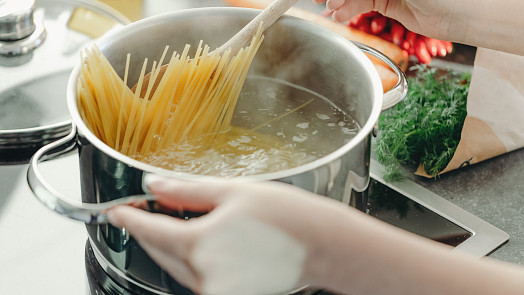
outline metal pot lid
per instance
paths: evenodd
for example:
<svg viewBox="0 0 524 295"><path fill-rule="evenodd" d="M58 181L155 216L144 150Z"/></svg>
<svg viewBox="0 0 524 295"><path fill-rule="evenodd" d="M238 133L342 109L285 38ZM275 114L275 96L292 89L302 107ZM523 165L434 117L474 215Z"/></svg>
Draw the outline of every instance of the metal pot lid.
<svg viewBox="0 0 524 295"><path fill-rule="evenodd" d="M35 150L43 145L61 138L69 133L72 128L66 101L66 88L71 70L79 60L80 52L83 47L109 30L130 23L127 19L109 6L92 2L56 0L12 0L0 0L0 153L0 163L15 163L26 162Z"/></svg>

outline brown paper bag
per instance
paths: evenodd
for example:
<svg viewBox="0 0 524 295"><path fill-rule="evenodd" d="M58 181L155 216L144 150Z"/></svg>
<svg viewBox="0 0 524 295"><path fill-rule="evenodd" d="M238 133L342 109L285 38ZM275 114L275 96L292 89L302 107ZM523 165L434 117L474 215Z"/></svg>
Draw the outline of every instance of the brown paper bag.
<svg viewBox="0 0 524 295"><path fill-rule="evenodd" d="M461 138L453 157L447 166L441 173L444 173L462 167L477 163L496 156L524 147L524 56L515 55L487 49L479 48L476 54L467 101L467 114L461 134ZM415 174L428 177L421 164Z"/></svg>

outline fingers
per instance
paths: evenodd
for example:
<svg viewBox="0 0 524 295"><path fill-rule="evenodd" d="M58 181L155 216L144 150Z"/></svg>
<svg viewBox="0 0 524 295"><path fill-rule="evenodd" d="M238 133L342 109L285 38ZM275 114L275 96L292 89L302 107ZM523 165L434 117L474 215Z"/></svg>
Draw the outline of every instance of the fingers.
<svg viewBox="0 0 524 295"><path fill-rule="evenodd" d="M108 218L111 224L117 227L126 229L133 237L139 241L147 241L158 246L159 248L168 247L169 250L174 250L177 255L183 255L185 250L183 243L173 243L179 240L185 241L190 233L187 229L188 225L186 221L176 219L164 214L155 214L128 206L118 206L108 211ZM183 246L174 248L167 246L172 243Z"/></svg>
<svg viewBox="0 0 524 295"><path fill-rule="evenodd" d="M178 220L169 216L161 214L154 214L128 206L118 206L108 211L108 216L110 223L117 227L125 229L146 251L158 264L172 276L188 287L193 289L198 287L198 277L186 260L199 231L193 226L186 221Z"/></svg>
<svg viewBox="0 0 524 295"><path fill-rule="evenodd" d="M146 184L151 193L155 195L156 201L165 206L172 209L180 209L197 212L206 212L211 210L217 206L227 196L228 186L224 184L228 181L219 179L207 181L192 181L182 180L164 177L152 174L148 174L145 179Z"/></svg>
<svg viewBox="0 0 524 295"><path fill-rule="evenodd" d="M327 8L331 10L335 11L342 7L345 3L345 0L327 0L326 5Z"/></svg>
<svg viewBox="0 0 524 295"><path fill-rule="evenodd" d="M367 12L373 9L373 1L359 1L337 0L327 0L326 4L326 8L333 11L332 17L334 21L343 23L344 22L349 21L352 17L361 13Z"/></svg>
<svg viewBox="0 0 524 295"><path fill-rule="evenodd" d="M344 22L349 20L353 15L349 8L349 4L345 4L345 0L328 0L326 4L327 8L333 11L332 15L332 19L337 22Z"/></svg>

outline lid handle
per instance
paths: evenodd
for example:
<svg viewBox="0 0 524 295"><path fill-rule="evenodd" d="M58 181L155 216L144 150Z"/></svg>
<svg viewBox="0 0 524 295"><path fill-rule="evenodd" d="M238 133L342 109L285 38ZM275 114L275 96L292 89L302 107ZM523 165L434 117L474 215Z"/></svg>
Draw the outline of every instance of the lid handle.
<svg viewBox="0 0 524 295"><path fill-rule="evenodd" d="M0 0L0 41L16 41L27 37L35 31L36 27L33 20L33 14L35 7L35 0Z"/></svg>

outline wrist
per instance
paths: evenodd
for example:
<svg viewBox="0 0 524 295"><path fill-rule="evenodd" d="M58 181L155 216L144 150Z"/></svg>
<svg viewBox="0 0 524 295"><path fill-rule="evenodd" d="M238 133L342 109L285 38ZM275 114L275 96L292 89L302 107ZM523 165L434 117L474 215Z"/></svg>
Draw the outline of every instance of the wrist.
<svg viewBox="0 0 524 295"><path fill-rule="evenodd" d="M447 18L442 23L446 23L441 31L443 35L442 39L459 43L502 51L517 54L524 55L524 38L519 38L524 30L524 19L520 15L524 8L524 2L520 0L509 0L495 8L491 4L467 0L457 0L454 3Z"/></svg>
<svg viewBox="0 0 524 295"><path fill-rule="evenodd" d="M353 294L353 290L358 290L363 281L358 278L367 271L366 265L369 254L366 244L381 241L374 241L372 230L368 232L365 228L369 217L357 210L337 203L334 207L327 210L319 210L321 221L311 226L308 234L310 238L308 252L308 258L304 270L304 281L314 287L340 292ZM367 231L370 236L362 236Z"/></svg>

